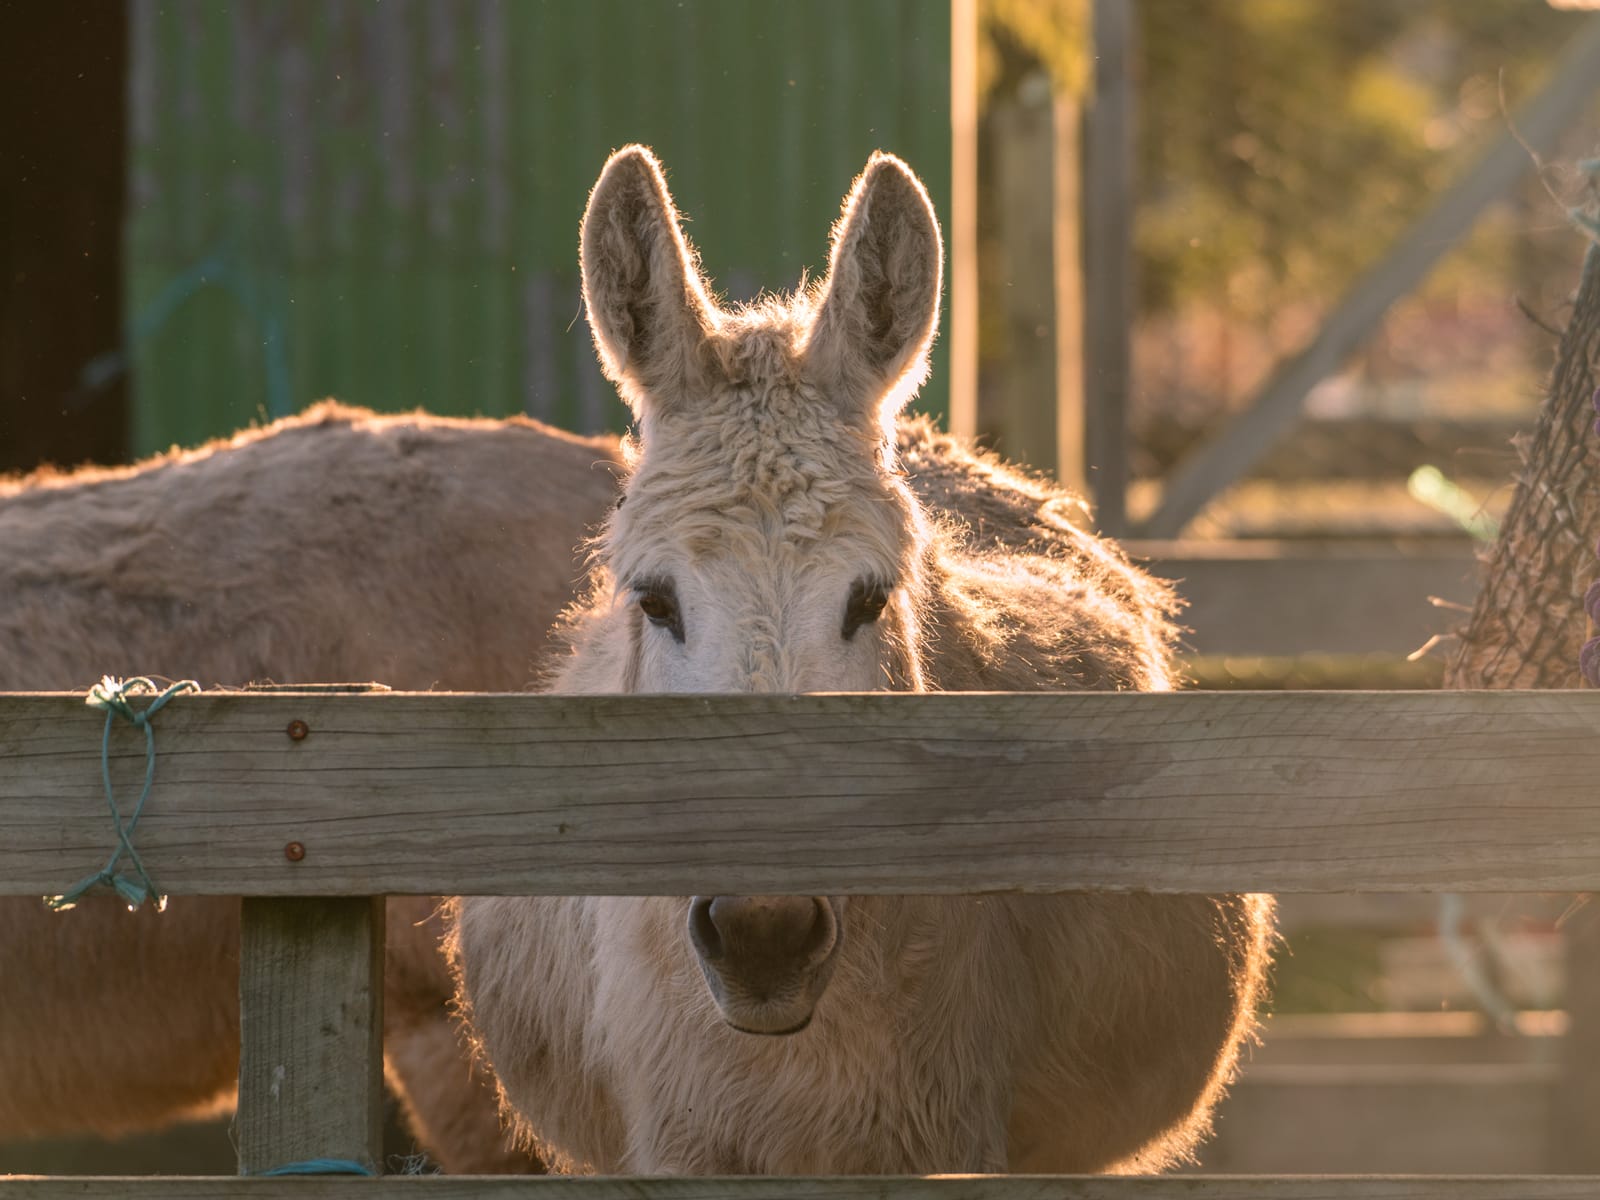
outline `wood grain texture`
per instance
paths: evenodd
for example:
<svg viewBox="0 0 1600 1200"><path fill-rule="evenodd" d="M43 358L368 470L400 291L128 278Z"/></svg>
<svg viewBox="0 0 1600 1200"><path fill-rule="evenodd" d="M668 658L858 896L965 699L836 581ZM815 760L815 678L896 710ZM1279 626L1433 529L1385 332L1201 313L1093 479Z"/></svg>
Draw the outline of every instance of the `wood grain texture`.
<svg viewBox="0 0 1600 1200"><path fill-rule="evenodd" d="M999 450L1009 459L1052 475L1076 490L1083 491L1082 462L1062 464L1057 457L1057 420L1083 421L1078 406L1064 412L1057 396L1057 300L1054 273L1040 269L1040 255L1053 244L1056 228L1052 172L1041 168L1054 160L1054 105L1047 79L1040 73L1014 99L993 106L983 122L999 181L993 193L998 211L994 266L1004 284L996 292L1000 311L992 319L1005 331L1004 369L994 371L994 383L986 389L984 426L1000 426Z"/></svg>
<svg viewBox="0 0 1600 1200"><path fill-rule="evenodd" d="M1332 891L1594 890L1600 883L1600 694L1577 692L577 697L387 694L364 696L210 695L177 699L159 715L156 785L136 840L155 879L171 893L298 895L461 892L490 894L893 893L1098 889ZM13 895L53 892L104 862L111 836L99 782L99 716L74 696L0 696L0 889ZM136 733L118 739L115 774L129 788L144 766ZM292 742L284 730L304 720L310 735ZM305 846L300 862L285 858L288 842Z"/></svg>
<svg viewBox="0 0 1600 1200"><path fill-rule="evenodd" d="M1266 1172L1483 1173L1531 1173L1551 1170L1558 1067L1554 1065L1492 1064L1389 1067L1338 1065L1270 1068L1249 1064L1217 1113L1217 1138L1202 1151L1209 1170Z"/></svg>
<svg viewBox="0 0 1600 1200"><path fill-rule="evenodd" d="M1156 575L1177 581L1186 605L1181 618L1191 631L1184 645L1195 655L1256 655L1412 653L1433 635L1447 633L1461 622L1458 612L1432 605L1429 597L1439 597L1456 604L1471 604L1477 591L1479 564L1467 544L1350 540L1327 541L1251 539L1219 542L1128 542L1124 549Z"/></svg>
<svg viewBox="0 0 1600 1200"><path fill-rule="evenodd" d="M379 1181L305 1177L289 1179L0 1177L0 1200L64 1200L68 1197L124 1197L128 1200L339 1200L358 1195L367 1200L807 1200L1590 1200L1600 1192L1600 1176L1394 1177L1364 1176L969 1177L763 1178L388 1177Z"/></svg>
<svg viewBox="0 0 1600 1200"><path fill-rule="evenodd" d="M1600 1169L1600 1014L1595 1010L1600 1004L1600 911L1592 901L1576 908L1562 925L1565 972L1565 996L1571 1020L1561 1047L1562 1079L1560 1093L1554 1111L1558 1170L1589 1173Z"/></svg>
<svg viewBox="0 0 1600 1200"><path fill-rule="evenodd" d="M240 1175L252 1175L288 1164L323 1158L354 1161L371 1167L381 1161L383 1114L382 1068L384 908L379 897L323 899L245 899L241 915L240 1012L241 1059L237 1122Z"/></svg>

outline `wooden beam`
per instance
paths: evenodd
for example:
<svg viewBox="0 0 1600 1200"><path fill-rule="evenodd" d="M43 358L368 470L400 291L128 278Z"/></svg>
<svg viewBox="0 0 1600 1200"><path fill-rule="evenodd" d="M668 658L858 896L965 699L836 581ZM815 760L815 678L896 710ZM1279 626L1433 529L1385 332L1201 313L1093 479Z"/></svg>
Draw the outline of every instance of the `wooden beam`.
<svg viewBox="0 0 1600 1200"><path fill-rule="evenodd" d="M1309 1173L1359 1171L1428 1174L1532 1173L1553 1171L1550 1143L1556 1096L1556 1068L1549 1064L1505 1064L1372 1066L1347 1064L1269 1068L1247 1063L1217 1115L1217 1139L1202 1151L1206 1165L1230 1172L1248 1163L1252 1171Z"/></svg>
<svg viewBox="0 0 1600 1200"><path fill-rule="evenodd" d="M1334 926L1380 932L1392 936L1435 928L1440 920L1440 899L1437 895L1368 893L1364 894L1309 894L1286 897L1279 905L1277 915L1279 929L1292 939L1295 933ZM1481 892L1457 898L1463 920L1471 922L1498 922L1504 928L1551 928L1573 904L1572 897L1562 894Z"/></svg>
<svg viewBox="0 0 1600 1200"><path fill-rule="evenodd" d="M1040 262L1042 248L1052 246L1056 228L1051 164L1055 145L1055 105L1048 76L1041 70L1027 80L1012 100L991 108L984 125L997 180L998 242L999 307L1007 341L1003 369L994 372L998 414L986 414L986 426L999 416L999 450L1013 461L1030 465L1081 491L1084 483L1065 474L1057 457L1057 417L1081 421L1081 413L1060 414L1057 395L1058 358L1055 277Z"/></svg>
<svg viewBox="0 0 1600 1200"><path fill-rule="evenodd" d="M1381 261L1366 272L1329 316L1312 342L1273 373L1251 404L1218 435L1185 458L1166 483L1159 506L1139 530L1141 537L1176 537L1213 497L1243 475L1300 416L1303 399L1315 385L1338 369L1380 323L1391 304L1415 288L1433 267L1468 231L1483 210L1506 193L1533 166L1530 151L1548 150L1562 130L1578 117L1600 86L1600 17L1585 23L1571 39L1568 50L1543 90L1521 110L1484 156L1416 222Z"/></svg>
<svg viewBox="0 0 1600 1200"><path fill-rule="evenodd" d="M1600 998L1600 910L1592 900L1574 909L1562 924L1565 971L1565 1001L1571 1019L1560 1057L1563 1075L1558 1104L1554 1108L1556 1148L1555 1170L1574 1171L1600 1170L1600 1068L1600 1012L1595 1011Z"/></svg>
<svg viewBox="0 0 1600 1200"><path fill-rule="evenodd" d="M1527 1010L1517 1013L1511 1033L1499 1031L1481 1012L1464 1010L1413 1012L1396 1011L1282 1014L1270 1016L1263 1025L1261 1043L1251 1050L1242 1077L1273 1081L1300 1080L1313 1087L1328 1077L1272 1074L1273 1069L1292 1071L1302 1068L1375 1068L1391 1074L1369 1076L1369 1081L1406 1081L1409 1068L1510 1065L1554 1067L1560 1056L1560 1039L1567 1027L1567 1013L1557 1010ZM1423 1071L1413 1078L1444 1081ZM1255 1160L1239 1157L1240 1166Z"/></svg>
<svg viewBox="0 0 1600 1200"><path fill-rule="evenodd" d="M1128 473L1127 410L1131 378L1130 330L1134 308L1132 239L1135 106L1132 70L1134 19L1131 0L1093 0L1094 80L1083 131L1082 192L1084 458L1097 528L1116 537L1126 532L1126 494Z"/></svg>
<svg viewBox="0 0 1600 1200"><path fill-rule="evenodd" d="M1177 591L1186 603L1181 622L1190 630L1183 641L1187 651L1198 655L1407 654L1461 624L1460 606L1470 605L1476 595L1480 566L1469 543L1444 541L1288 540L1249 539L1232 541L1127 542L1124 547L1154 574L1177 581ZM1429 597L1439 597L1459 607L1452 609L1433 606Z"/></svg>
<svg viewBox="0 0 1600 1200"><path fill-rule="evenodd" d="M1083 161L1084 107L1080 96L1057 94L1052 99L1051 196L1055 352L1054 375L1055 409L1055 456L1057 480L1065 487L1087 497L1092 496L1091 481L1086 469L1086 387L1084 341L1086 333L1085 279L1083 272Z"/></svg>
<svg viewBox="0 0 1600 1200"><path fill-rule="evenodd" d="M1152 889L1162 891L1579 891L1600 888L1600 694L1591 692L1375 693L1303 693L572 697L390 694L344 696L219 694L179 698L160 712L155 790L134 838L154 879L171 893L303 896L396 893L688 894L713 891L833 894ZM74 696L0 696L0 893L52 893L102 864L112 840L99 780L100 716ZM130 729L111 764L119 781L143 777L142 741Z"/></svg>
<svg viewBox="0 0 1600 1200"><path fill-rule="evenodd" d="M343 1160L376 1170L382 1155L383 1103L382 1070L384 907L380 897L322 899L245 898L241 915L240 1012L241 1054L237 1122L240 1175L258 1175L283 1166L315 1160Z"/></svg>
<svg viewBox="0 0 1600 1200"><path fill-rule="evenodd" d="M950 285L949 326L945 333L949 345L950 397L950 431L970 440L977 432L978 330L977 177L978 96L977 91L977 0L951 0L951 101L952 145L951 210L947 227Z"/></svg>
<svg viewBox="0 0 1600 1200"><path fill-rule="evenodd" d="M374 1181L305 1177L292 1179L11 1177L0 1180L0 1200L64 1200L68 1197L124 1197L129 1200L342 1200L358 1195L366 1200L1590 1200L1600 1192L1600 1177L1572 1176L1213 1176L1111 1177L975 1176L812 1178L748 1177L726 1178L498 1177L396 1176Z"/></svg>

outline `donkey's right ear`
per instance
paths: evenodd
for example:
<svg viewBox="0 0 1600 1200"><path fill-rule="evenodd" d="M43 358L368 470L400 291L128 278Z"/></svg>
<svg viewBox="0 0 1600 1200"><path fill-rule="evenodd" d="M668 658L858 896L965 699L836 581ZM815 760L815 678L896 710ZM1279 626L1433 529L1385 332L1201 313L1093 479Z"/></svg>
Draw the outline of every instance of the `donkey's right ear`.
<svg viewBox="0 0 1600 1200"><path fill-rule="evenodd" d="M708 295L693 252L684 237L658 161L647 148L633 144L612 154L592 191L582 223L580 253L584 298L599 358L606 375L617 384L638 417L646 403L666 403L704 381L707 335L715 328L719 312Z"/></svg>

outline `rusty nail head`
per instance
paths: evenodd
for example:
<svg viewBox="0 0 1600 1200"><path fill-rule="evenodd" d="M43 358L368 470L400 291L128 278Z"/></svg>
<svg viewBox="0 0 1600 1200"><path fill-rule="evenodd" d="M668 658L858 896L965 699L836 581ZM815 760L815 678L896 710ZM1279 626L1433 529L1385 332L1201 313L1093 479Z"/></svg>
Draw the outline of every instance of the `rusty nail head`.
<svg viewBox="0 0 1600 1200"><path fill-rule="evenodd" d="M284 854L287 860L294 862L301 861L305 856L306 851L304 845L297 841L292 841L284 846Z"/></svg>
<svg viewBox="0 0 1600 1200"><path fill-rule="evenodd" d="M309 727L303 720L295 719L290 722L287 727L287 733L290 739L296 741L304 740L309 732Z"/></svg>

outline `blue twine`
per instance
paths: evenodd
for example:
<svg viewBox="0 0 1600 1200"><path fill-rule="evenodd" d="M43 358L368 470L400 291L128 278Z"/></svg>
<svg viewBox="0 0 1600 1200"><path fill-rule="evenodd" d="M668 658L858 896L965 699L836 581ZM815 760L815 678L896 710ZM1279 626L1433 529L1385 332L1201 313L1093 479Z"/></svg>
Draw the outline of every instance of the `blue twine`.
<svg viewBox="0 0 1600 1200"><path fill-rule="evenodd" d="M45 898L47 905L55 911L68 911L87 893L97 887L109 887L122 897L132 912L153 896L158 911L164 911L168 899L161 895L133 844L132 837L152 788L155 763L154 734L150 719L178 693L201 690L193 680L180 681L162 690L146 676L122 681L107 675L87 693L86 704L106 712L101 751L102 781L118 841L103 869L86 877L60 895ZM122 819L110 777L109 744L114 719L119 716L144 731L146 742L146 769L143 789L125 826ZM142 710L136 710L130 702L130 696L154 694L155 698ZM116 869L125 854L130 860L137 878L132 880Z"/></svg>
<svg viewBox="0 0 1600 1200"><path fill-rule="evenodd" d="M378 1172L361 1163L353 1160L322 1158L290 1163L268 1169L250 1173L257 1177L309 1175L354 1175L375 1177Z"/></svg>
<svg viewBox="0 0 1600 1200"><path fill-rule="evenodd" d="M264 357L268 415L276 420L292 412L290 377L280 302L263 296L265 289L238 263L239 256L230 238L171 279L127 325L122 346L96 356L79 371L79 386L87 391L97 391L127 371L134 347L159 331L186 302L210 286L226 292L259 328Z"/></svg>

